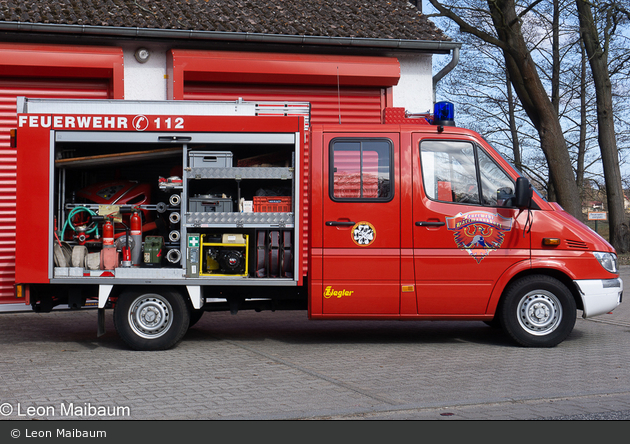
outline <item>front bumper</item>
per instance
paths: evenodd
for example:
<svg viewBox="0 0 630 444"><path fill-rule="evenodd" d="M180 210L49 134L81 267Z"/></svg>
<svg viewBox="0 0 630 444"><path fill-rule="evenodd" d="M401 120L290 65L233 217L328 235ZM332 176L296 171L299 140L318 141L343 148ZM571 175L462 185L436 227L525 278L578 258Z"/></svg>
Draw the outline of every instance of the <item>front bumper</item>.
<svg viewBox="0 0 630 444"><path fill-rule="evenodd" d="M583 304L583 318L587 318L607 313L614 309L621 303L623 290L623 282L621 278L616 279L576 280L574 282L579 290Z"/></svg>

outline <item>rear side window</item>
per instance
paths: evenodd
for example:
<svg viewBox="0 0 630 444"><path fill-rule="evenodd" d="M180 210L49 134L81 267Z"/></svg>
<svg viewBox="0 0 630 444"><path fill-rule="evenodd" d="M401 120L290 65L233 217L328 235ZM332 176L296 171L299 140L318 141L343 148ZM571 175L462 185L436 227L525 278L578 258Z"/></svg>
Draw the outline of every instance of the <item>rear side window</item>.
<svg viewBox="0 0 630 444"><path fill-rule="evenodd" d="M389 139L340 139L332 140L330 146L330 187L331 199L335 201L390 201L393 196L393 146Z"/></svg>

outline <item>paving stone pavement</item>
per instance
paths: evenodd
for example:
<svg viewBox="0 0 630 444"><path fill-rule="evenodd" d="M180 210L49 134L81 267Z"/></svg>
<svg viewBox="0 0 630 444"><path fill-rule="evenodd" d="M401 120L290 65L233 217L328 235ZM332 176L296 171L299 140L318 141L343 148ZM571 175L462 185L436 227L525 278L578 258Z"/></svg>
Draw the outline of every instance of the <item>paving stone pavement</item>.
<svg viewBox="0 0 630 444"><path fill-rule="evenodd" d="M0 313L0 419L86 419L185 420L228 419L269 420L279 419L402 420L501 420L605 418L627 418L630 411L630 305L627 301L611 313L587 321L579 317L572 335L555 349L532 349L515 346L506 335L479 322L315 321L308 321L305 312L273 312L207 313L175 349L157 352L133 352L116 335L109 311L107 315L107 334L96 338L96 310L45 313ZM630 285L630 265L621 268L625 284Z"/></svg>

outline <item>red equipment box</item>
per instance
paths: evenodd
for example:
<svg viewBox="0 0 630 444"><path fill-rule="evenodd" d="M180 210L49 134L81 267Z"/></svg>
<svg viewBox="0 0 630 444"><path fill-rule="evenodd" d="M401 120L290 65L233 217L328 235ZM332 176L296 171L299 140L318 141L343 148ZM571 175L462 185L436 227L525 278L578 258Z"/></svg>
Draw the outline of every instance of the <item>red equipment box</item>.
<svg viewBox="0 0 630 444"><path fill-rule="evenodd" d="M292 200L291 196L253 196L253 202L254 212L291 212Z"/></svg>

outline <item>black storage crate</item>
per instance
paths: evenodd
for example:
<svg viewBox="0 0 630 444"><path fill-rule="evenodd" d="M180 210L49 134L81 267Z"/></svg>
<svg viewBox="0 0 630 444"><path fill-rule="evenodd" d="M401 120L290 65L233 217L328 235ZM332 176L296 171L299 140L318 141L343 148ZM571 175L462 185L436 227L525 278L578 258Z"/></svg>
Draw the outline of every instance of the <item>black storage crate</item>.
<svg viewBox="0 0 630 444"><path fill-rule="evenodd" d="M189 199L189 206L188 210L191 212L211 213L220 212L233 212L233 201L228 198L221 198L210 195L199 195Z"/></svg>

